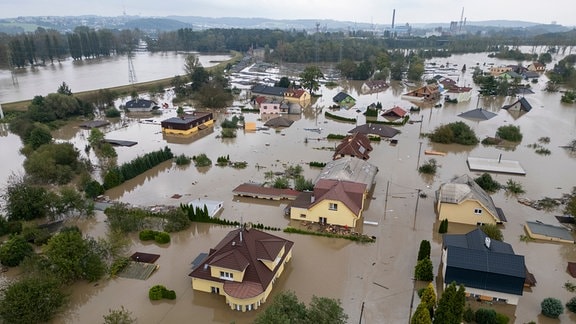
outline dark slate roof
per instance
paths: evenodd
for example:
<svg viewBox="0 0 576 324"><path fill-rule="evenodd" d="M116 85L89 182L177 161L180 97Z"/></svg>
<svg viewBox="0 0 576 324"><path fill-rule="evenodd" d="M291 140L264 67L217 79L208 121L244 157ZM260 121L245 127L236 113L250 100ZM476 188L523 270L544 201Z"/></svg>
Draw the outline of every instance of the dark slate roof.
<svg viewBox="0 0 576 324"><path fill-rule="evenodd" d="M341 102L347 98L349 97L353 99L349 94L343 92L339 92L338 94L333 97L333 101L337 103Z"/></svg>
<svg viewBox="0 0 576 324"><path fill-rule="evenodd" d="M490 245L490 249L487 248L485 244L485 240L487 236L480 228L478 228L466 234L445 234L443 237L444 247L453 246L469 249L484 251L488 251L500 253L514 254L513 248L510 244L503 242L495 240L491 240Z"/></svg>
<svg viewBox="0 0 576 324"><path fill-rule="evenodd" d="M486 234L478 228L466 234L445 234L443 240L444 247L447 251L446 272L444 282L450 282L455 281L468 287L521 295L527 272L523 256L515 254L510 244L500 241L490 240L487 247Z"/></svg>
<svg viewBox="0 0 576 324"><path fill-rule="evenodd" d="M289 89L288 88L280 87L273 87L265 85L259 84L257 85L256 85L251 89L252 93L256 93L264 95L276 96L283 97L285 92Z"/></svg>
<svg viewBox="0 0 576 324"><path fill-rule="evenodd" d="M150 108L156 106L156 103L153 101L145 99L135 99L126 102L125 107L128 109L134 109L138 108L141 109L146 108Z"/></svg>
<svg viewBox="0 0 576 324"><path fill-rule="evenodd" d="M478 108L471 110L458 114L459 117L476 120L487 120L497 116L497 114L486 110L481 108Z"/></svg>
<svg viewBox="0 0 576 324"><path fill-rule="evenodd" d="M270 127L288 127L290 126L295 122L292 120L282 116L278 116L267 121L264 125Z"/></svg>
<svg viewBox="0 0 576 324"><path fill-rule="evenodd" d="M374 134L383 137L391 138L400 133L400 131L392 127L382 124L374 124L368 123L355 127L347 133Z"/></svg>
<svg viewBox="0 0 576 324"><path fill-rule="evenodd" d="M530 103L528 102L526 98L522 97L520 99L509 105L506 105L502 107L502 108L507 110L513 106L517 104L520 104L520 110L522 110L528 112L532 109L532 107Z"/></svg>

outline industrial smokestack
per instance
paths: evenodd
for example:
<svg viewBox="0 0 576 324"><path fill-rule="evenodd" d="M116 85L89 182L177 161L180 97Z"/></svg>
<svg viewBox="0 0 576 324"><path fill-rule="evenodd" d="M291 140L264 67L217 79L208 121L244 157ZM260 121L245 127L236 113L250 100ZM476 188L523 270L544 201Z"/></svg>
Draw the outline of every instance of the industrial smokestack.
<svg viewBox="0 0 576 324"><path fill-rule="evenodd" d="M395 24L395 9L393 9L393 14L391 28L393 31Z"/></svg>

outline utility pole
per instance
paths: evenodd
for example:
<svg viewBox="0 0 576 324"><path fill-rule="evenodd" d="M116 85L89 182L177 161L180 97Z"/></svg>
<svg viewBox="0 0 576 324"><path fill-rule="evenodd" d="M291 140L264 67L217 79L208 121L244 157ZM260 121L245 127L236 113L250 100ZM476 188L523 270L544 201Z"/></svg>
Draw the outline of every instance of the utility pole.
<svg viewBox="0 0 576 324"><path fill-rule="evenodd" d="M361 311L360 315L359 324L363 323L362 322L362 318L364 309L364 302L362 302Z"/></svg>
<svg viewBox="0 0 576 324"><path fill-rule="evenodd" d="M421 142L419 142L419 148L417 162L417 166L416 170L420 169L419 168L419 164L421 153L421 148L423 143Z"/></svg>
<svg viewBox="0 0 576 324"><path fill-rule="evenodd" d="M415 209L414 214L413 229L415 232L416 228L416 222L418 207L420 195L421 189L417 189L417 196Z"/></svg>

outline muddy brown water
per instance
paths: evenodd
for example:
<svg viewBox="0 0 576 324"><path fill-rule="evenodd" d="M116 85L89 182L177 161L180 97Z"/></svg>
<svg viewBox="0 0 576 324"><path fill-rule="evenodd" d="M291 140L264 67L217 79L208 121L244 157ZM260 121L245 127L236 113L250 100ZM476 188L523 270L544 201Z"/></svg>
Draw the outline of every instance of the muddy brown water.
<svg viewBox="0 0 576 324"><path fill-rule="evenodd" d="M544 93L545 79L532 86L536 94L525 95L534 109L518 119L498 108L518 98L472 100L439 108L423 106L420 112L411 114L411 119L423 122L402 126L395 147L387 141L374 143L369 162L379 167L372 198L363 218L379 224L362 226L363 233L378 237L375 244L360 244L343 240L276 233L295 242L293 259L274 288L273 296L282 290L292 290L306 303L315 295L340 299L351 323L360 321L363 302L362 323L406 323L409 317L414 284L412 278L420 240L425 239L432 241L431 257L437 274L440 265L441 245L433 197L440 184L464 173L477 177L481 173L469 171L465 161L468 156L518 160L527 172L526 176L491 174L501 184L511 179L522 184L528 198L559 197L576 185L576 157L559 147L576 138L576 106L560 104L560 93ZM218 156L227 155L234 161L248 161L248 168L240 170L215 165L201 170L193 166L181 167L167 162L105 193L112 199L143 206L159 204L176 205L201 197L225 202L220 218L285 227L291 222L282 212L287 202L266 201L237 197L232 194L233 187L248 181L264 182L265 171L281 172L285 166L300 164L306 178L314 179L320 171L305 165L311 161L329 161L337 141L317 140L330 133L345 134L356 125L327 119L320 111L333 103L331 98L340 91L347 91L359 101L353 110L380 101L386 110L397 104L406 109L415 104L399 99L406 90L400 83L378 94L359 94L361 82L346 82L333 89L321 88L322 96L287 129L250 132L238 130L236 139L216 138L220 133L219 122L230 115L215 112L216 126L190 138L163 136L157 122L174 115L175 110L167 110L163 116L127 116L125 128L119 119L104 129L107 138L138 141L135 147L117 147L119 163L127 162L137 156L167 146L176 154L194 155L204 153L215 162ZM139 323L250 323L259 312L241 313L228 309L223 297L192 291L189 275L192 259L215 246L231 228L207 224L193 224L189 230L174 234L168 246L142 243L133 235L130 250L160 254L158 271L145 281L120 278L90 283L78 283L70 288L70 306L52 322L57 323L96 323L111 309L123 306L137 316ZM524 222L538 220L556 225L554 216L561 213L538 211L518 203L514 197L498 192L492 196L497 206L503 208L509 221L503 228L504 240L513 245L515 252L525 256L527 268L536 276L537 285L523 294L517 307L482 304L474 307L492 307L509 315L516 324L528 322L553 323L540 315L540 301L551 296L566 302L574 295L563 288L564 282L576 282L566 271L567 261L576 261L575 245L520 241ZM437 126L454 121L464 121L474 129L478 137L493 136L498 126L511 124L520 126L524 137L520 145L510 148L432 144L418 134L432 131ZM23 158L17 153L20 146L18 138L6 132L0 140L9 167L18 170ZM73 142L82 152L89 132L72 125L55 133L54 137ZM150 302L147 295L148 288L160 283L177 292L176 301ZM105 236L107 231L104 214L97 213L96 218L79 223L88 236ZM494 119L478 122L456 117L459 113L475 108L478 104L498 114ZM416 167L431 158L436 159L440 167L434 177L421 176ZM528 146L544 136L550 137L550 144L541 144L552 152L549 156L538 155ZM449 59L454 62L467 62L469 68L484 57L469 55ZM449 233L465 233L474 227L450 225ZM245 112L246 120L262 124L261 115ZM446 152L446 156L424 156L426 148ZM563 313L561 322L576 321L574 314ZM304 128L323 128L321 133L310 132ZM427 194L427 198L417 198L418 189ZM460 79L471 78L470 68ZM419 303L415 296L412 312ZM96 158L91 152L89 158L96 163ZM170 198L175 194L183 195L178 199ZM359 125L365 121L359 114Z"/></svg>

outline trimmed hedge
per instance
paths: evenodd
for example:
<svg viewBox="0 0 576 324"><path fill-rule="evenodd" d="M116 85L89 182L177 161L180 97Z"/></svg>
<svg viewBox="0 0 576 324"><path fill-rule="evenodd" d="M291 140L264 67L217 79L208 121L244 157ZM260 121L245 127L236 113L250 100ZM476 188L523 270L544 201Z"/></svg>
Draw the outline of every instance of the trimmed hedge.
<svg viewBox="0 0 576 324"><path fill-rule="evenodd" d="M149 299L151 300L155 300L168 299L172 300L176 299L176 294L174 290L168 290L165 286L161 285L155 285L149 289Z"/></svg>
<svg viewBox="0 0 576 324"><path fill-rule="evenodd" d="M341 238L359 242L364 243L371 243L375 242L375 237L371 237L364 235L349 235L337 234L321 232L310 231L288 227L283 231L286 233L292 233L309 235L329 237L332 238Z"/></svg>
<svg viewBox="0 0 576 324"><path fill-rule="evenodd" d="M169 233L157 231L146 229L147 230L142 230L139 234L139 236L140 240L145 241L154 240L156 243L161 244L165 244L170 242L170 237Z"/></svg>

